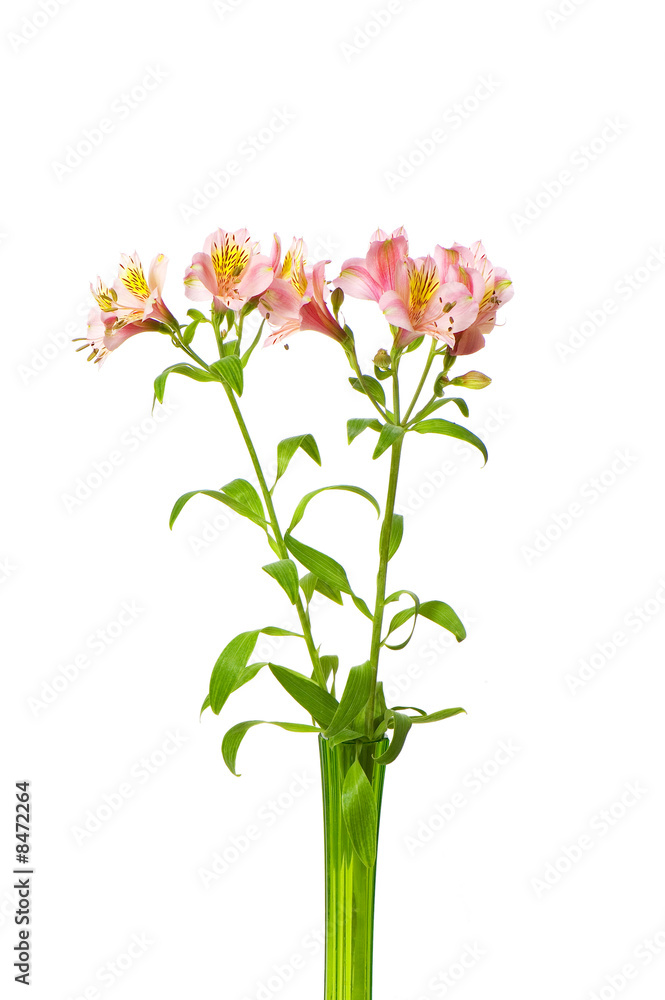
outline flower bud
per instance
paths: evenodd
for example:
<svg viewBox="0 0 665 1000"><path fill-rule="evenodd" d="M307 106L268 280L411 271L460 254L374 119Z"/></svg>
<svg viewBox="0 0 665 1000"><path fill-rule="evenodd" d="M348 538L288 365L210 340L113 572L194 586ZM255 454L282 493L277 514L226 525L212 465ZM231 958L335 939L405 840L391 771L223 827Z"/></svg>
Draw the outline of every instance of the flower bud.
<svg viewBox="0 0 665 1000"><path fill-rule="evenodd" d="M444 373L440 373L435 380L433 388L434 395L441 398L444 394L444 390L446 385L450 384L450 381Z"/></svg>
<svg viewBox="0 0 665 1000"><path fill-rule="evenodd" d="M476 390L483 389L491 384L492 379L480 372L474 370L453 379L451 383L453 385Z"/></svg>
<svg viewBox="0 0 665 1000"><path fill-rule="evenodd" d="M381 348L374 357L373 362L379 369L389 369L391 366L391 359L389 353L385 349Z"/></svg>
<svg viewBox="0 0 665 1000"><path fill-rule="evenodd" d="M331 294L331 303L334 315L337 320L339 311L344 300L344 293L341 288L335 288Z"/></svg>

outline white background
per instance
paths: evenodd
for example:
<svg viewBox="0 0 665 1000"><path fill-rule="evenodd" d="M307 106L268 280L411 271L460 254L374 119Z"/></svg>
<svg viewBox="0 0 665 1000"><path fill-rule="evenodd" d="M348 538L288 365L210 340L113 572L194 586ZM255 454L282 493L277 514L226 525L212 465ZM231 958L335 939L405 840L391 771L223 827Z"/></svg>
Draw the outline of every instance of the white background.
<svg viewBox="0 0 665 1000"><path fill-rule="evenodd" d="M408 649L386 656L382 671L398 702L434 709L461 704L470 714L414 732L386 782L377 903L375 996L384 1000L427 1000L445 995L447 975L458 998L654 998L665 983L663 732L662 342L662 36L651 4L564 0L561 16L545 2L451 4L422 0L388 6L235 0L229 5L9 0L2 10L4 136L1 265L3 280L1 610L3 622L3 763L0 891L2 979L13 978L13 782L29 778L33 795L33 996L50 1000L105 997L304 998L320 995L323 868L315 739L266 728L251 732L239 755L242 780L228 774L218 749L225 727L245 718L295 718L289 700L268 674L237 695L222 719L197 717L212 665L228 639L242 629L292 621L281 593L259 567L270 558L252 524L225 520L212 500L193 501L170 534L167 515L177 495L252 472L219 390L173 377L164 408L149 422L153 377L177 358L165 337L134 337L98 373L68 341L83 332L88 279L113 277L120 251L170 257L166 301L183 317L182 273L210 230L245 226L268 246L273 231L305 236L315 257L362 256L375 227L407 226L413 254L482 237L493 260L512 274L516 290L484 352L468 360L495 380L484 393L468 393L472 426L488 441L490 461L442 439L409 439L400 492L406 541L391 566L391 584L451 602L467 620L469 639L459 646L424 621ZM347 449L343 422L368 410L347 385L344 354L326 338L304 333L290 349L259 352L242 403L268 465L280 438L311 430L325 457L322 471L300 454L278 496L283 517L307 489L347 480L384 495L388 459L372 464L369 434ZM371 597L378 524L364 501L331 493L312 506L300 534L344 561L356 590ZM362 618L329 604L317 613L317 639L348 664L363 659L368 637ZM346 302L365 364L387 340L383 319L372 304ZM206 888L201 873L243 841L252 826L258 838ZM86 823L123 786L130 796L92 833L80 835ZM250 158L248 145L277 113L291 120ZM304 667L299 650L286 643L270 653L276 661ZM231 159L241 166L225 188L210 181ZM117 451L121 460L101 483L96 468ZM94 149L84 143L103 118L111 123ZM96 484L80 503L67 499L88 480ZM169 755L160 749L174 732L182 744Z"/></svg>

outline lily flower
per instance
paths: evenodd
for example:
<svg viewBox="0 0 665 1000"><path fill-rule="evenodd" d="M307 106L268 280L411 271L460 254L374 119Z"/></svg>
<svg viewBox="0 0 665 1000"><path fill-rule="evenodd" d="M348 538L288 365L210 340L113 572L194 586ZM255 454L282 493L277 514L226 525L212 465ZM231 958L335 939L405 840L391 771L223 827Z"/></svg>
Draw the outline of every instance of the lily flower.
<svg viewBox="0 0 665 1000"><path fill-rule="evenodd" d="M447 263L450 269L449 274L454 274L463 284L472 289L474 297L478 302L479 308L477 319L464 330L456 330L455 343L450 352L454 355L466 355L476 353L485 345L485 336L495 328L497 310L514 296L512 282L505 269L495 267L488 259L482 242L476 241L468 248L458 244L447 250L437 246L435 253L442 267Z"/></svg>
<svg viewBox="0 0 665 1000"><path fill-rule="evenodd" d="M195 254L185 276L186 296L194 301L213 300L215 310L219 312L225 309L238 311L251 299L263 293L272 282L274 275L270 260L260 252L258 243L252 243L247 229L239 229L232 233L218 229L206 238L203 252Z"/></svg>
<svg viewBox="0 0 665 1000"><path fill-rule="evenodd" d="M476 321L479 306L470 288L459 280L450 280L447 262L442 267L434 257L428 256L415 259L409 258L396 264L395 271L395 289L383 292L378 304L391 325L400 328L394 340L397 347L402 348L426 333L454 348L456 332L467 328Z"/></svg>
<svg viewBox="0 0 665 1000"><path fill-rule="evenodd" d="M158 322L151 320L139 323L126 323L121 327L117 327L117 316L104 309L92 307L88 316L88 331L86 337L75 339L85 341L76 351L81 351L87 349L91 350L87 360L102 365L110 353L131 337L148 329L161 330L161 326Z"/></svg>
<svg viewBox="0 0 665 1000"><path fill-rule="evenodd" d="M405 229L400 226L390 237L380 228L371 237L369 250L365 258L350 258L344 262L340 275L334 280L333 285L342 289L344 293L356 298L379 302L381 295L387 291L395 289L395 275L398 264L406 260L408 253L408 238Z"/></svg>
<svg viewBox="0 0 665 1000"><path fill-rule="evenodd" d="M168 261L164 254L158 254L153 260L146 278L140 259L135 251L134 255L121 254L118 277L114 283L112 290L98 294L94 288L93 292L103 312L116 312L116 328L150 319L173 325L175 320L163 301L162 294Z"/></svg>
<svg viewBox="0 0 665 1000"><path fill-rule="evenodd" d="M325 297L325 266L330 261L320 261L313 265L306 264L307 249L302 239L294 239L281 264L281 242L276 235L271 265L276 276L259 301L258 309L273 329L263 346L269 346L279 343L300 330L311 330L324 333L341 343L348 341L349 336L331 312Z"/></svg>

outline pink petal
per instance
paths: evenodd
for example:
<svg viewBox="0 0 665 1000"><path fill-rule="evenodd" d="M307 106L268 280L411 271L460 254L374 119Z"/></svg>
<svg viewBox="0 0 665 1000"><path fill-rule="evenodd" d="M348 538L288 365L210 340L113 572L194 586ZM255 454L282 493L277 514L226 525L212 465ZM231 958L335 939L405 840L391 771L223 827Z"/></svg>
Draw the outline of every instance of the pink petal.
<svg viewBox="0 0 665 1000"><path fill-rule="evenodd" d="M383 293L379 300L379 306L391 325L400 327L404 330L418 335L412 324L406 304L400 296L397 291L391 290Z"/></svg>
<svg viewBox="0 0 665 1000"><path fill-rule="evenodd" d="M366 260L367 269L381 288L382 292L395 289L395 275L397 267L406 259L408 252L408 244L405 237L401 236L396 238L372 243L368 252Z"/></svg>
<svg viewBox="0 0 665 1000"><path fill-rule="evenodd" d="M382 289L367 270L365 258L353 258L344 262L341 273L333 282L334 287L339 287L346 294L359 299L372 300L378 302L382 293Z"/></svg>
<svg viewBox="0 0 665 1000"><path fill-rule="evenodd" d="M148 284L151 291L156 291L161 298L168 264L168 258L163 254L157 254L151 263L148 278Z"/></svg>
<svg viewBox="0 0 665 1000"><path fill-rule="evenodd" d="M272 282L274 275L270 260L264 255L257 254L253 256L243 272L238 285L238 292L241 297L246 300L260 294L266 290Z"/></svg>

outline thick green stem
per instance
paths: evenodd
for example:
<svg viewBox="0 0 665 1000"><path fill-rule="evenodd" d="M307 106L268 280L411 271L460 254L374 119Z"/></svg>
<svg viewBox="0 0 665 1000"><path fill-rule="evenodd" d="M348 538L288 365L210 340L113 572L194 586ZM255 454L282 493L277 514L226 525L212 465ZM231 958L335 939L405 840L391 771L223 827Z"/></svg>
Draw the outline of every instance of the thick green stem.
<svg viewBox="0 0 665 1000"><path fill-rule="evenodd" d="M437 348L437 341L432 338L432 342L426 364L422 375L417 387L413 398L405 414L402 422L405 426L419 398L428 376L435 356L435 352Z"/></svg>

